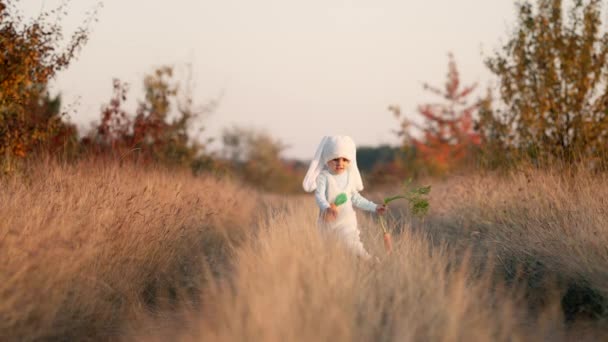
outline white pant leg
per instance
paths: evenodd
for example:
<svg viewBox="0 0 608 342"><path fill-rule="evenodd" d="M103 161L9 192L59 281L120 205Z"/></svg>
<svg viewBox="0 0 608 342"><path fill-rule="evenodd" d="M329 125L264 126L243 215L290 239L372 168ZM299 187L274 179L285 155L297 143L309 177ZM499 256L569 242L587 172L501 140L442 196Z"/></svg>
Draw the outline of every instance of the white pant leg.
<svg viewBox="0 0 608 342"><path fill-rule="evenodd" d="M322 235L335 237L357 256L367 260L371 258L360 239L360 230L355 226L342 224L337 226L330 223L324 222L320 218L319 223L319 230Z"/></svg>
<svg viewBox="0 0 608 342"><path fill-rule="evenodd" d="M360 233L357 222L356 214L350 203L348 203L341 207L338 216L334 221L328 222L324 222L320 214L318 221L318 225L321 232L335 235L342 243L357 256L367 260L371 258L370 254L365 249L360 239Z"/></svg>
<svg viewBox="0 0 608 342"><path fill-rule="evenodd" d="M340 229L340 235L341 239L352 252L356 255L363 258L363 259L367 260L371 257L364 247L360 239L360 230L356 227L344 227L344 229Z"/></svg>

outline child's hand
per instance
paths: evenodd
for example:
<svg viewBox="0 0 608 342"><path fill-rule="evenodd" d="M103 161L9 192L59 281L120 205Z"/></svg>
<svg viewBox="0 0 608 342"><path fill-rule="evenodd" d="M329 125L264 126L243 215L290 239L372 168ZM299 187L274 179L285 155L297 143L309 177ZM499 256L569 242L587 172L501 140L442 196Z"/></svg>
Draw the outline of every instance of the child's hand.
<svg viewBox="0 0 608 342"><path fill-rule="evenodd" d="M337 207L336 205L332 203L329 208L326 209L323 216L325 221L328 222L334 221L336 219L338 212Z"/></svg>
<svg viewBox="0 0 608 342"><path fill-rule="evenodd" d="M381 215L385 214L388 209L386 204L381 204L383 205L378 205L376 209L376 213L379 215Z"/></svg>

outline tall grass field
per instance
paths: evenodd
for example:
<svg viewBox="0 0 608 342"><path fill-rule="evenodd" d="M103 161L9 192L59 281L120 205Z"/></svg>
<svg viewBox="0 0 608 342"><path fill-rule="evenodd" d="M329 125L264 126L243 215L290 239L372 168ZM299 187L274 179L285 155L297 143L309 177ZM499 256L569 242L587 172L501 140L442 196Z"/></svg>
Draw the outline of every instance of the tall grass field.
<svg viewBox="0 0 608 342"><path fill-rule="evenodd" d="M260 193L233 180L160 169L140 169L131 165L90 160L68 165L48 161L0 180L0 341L74 340L83 341L455 341L594 341L608 338L608 185L606 177L581 171L557 172L522 169L506 175L476 174L431 181L429 214L422 218L412 216L405 202L393 201L387 219L395 244L391 255L385 253L378 217L358 212L363 244L378 260L369 262L355 258L337 241L320 237L316 228L318 210L311 195L287 196ZM392 187L362 193L377 202L394 192Z"/></svg>

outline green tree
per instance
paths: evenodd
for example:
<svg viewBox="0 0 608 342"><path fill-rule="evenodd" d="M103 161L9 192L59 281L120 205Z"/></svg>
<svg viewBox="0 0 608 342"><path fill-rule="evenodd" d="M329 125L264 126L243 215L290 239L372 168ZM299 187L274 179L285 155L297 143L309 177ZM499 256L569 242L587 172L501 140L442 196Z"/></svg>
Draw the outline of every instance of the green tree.
<svg viewBox="0 0 608 342"><path fill-rule="evenodd" d="M602 32L601 11L601 0L574 1L565 18L561 0L538 0L536 8L527 1L517 4L518 20L516 30L502 49L486 60L486 64L499 80L499 104L483 103L478 124L488 144L515 156L521 152L537 162L556 160L572 162L585 158L592 158L603 155L608 137L608 33Z"/></svg>

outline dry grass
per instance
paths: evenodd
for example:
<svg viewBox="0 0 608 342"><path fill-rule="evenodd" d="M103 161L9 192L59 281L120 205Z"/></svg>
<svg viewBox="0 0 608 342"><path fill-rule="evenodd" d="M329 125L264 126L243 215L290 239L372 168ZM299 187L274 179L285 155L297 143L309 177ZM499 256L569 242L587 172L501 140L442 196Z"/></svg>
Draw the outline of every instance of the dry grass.
<svg viewBox="0 0 608 342"><path fill-rule="evenodd" d="M234 276L230 281L212 282L206 290L206 303L188 317L188 325L161 335L188 341L354 341L429 341L597 340L607 336L605 294L607 219L603 206L607 188L605 178L581 172L573 175L527 171L505 177L475 175L464 178L453 178L433 184L432 209L425 221L412 220L403 204L392 208L397 220L396 253L374 266L354 259L337 245L320 241L315 228L316 210L311 198L275 200L273 208L260 225L261 233L247 242L236 254ZM377 255L383 255L381 234L377 224L368 217L360 216L365 244ZM153 339L149 334L132 334L128 338Z"/></svg>
<svg viewBox="0 0 608 342"><path fill-rule="evenodd" d="M538 287L536 295L542 294L547 288L546 281L551 281L554 288L564 292L564 309L569 319L576 319L577 315L605 318L608 314L608 216L608 184L606 175L594 175L581 171L573 173L542 172L527 170L502 178L477 175L452 179L435 187L433 194L434 209L425 227L439 240L447 236L461 245L477 244L495 252L498 256L499 265L508 278L520 278L528 282L529 287Z"/></svg>
<svg viewBox="0 0 608 342"><path fill-rule="evenodd" d="M236 199L249 198L251 193L237 188L235 184L212 179L194 178L187 174L155 171L139 171L133 167L95 162L84 162L74 166L60 166L54 163L46 163L23 175L1 180L0 205L0 315L0 341L54 339L66 340L109 339L118 334L122 325L145 313L178 305L181 299L198 297L201 283L200 270L205 260L214 265L225 262L231 241L242 238L244 229L250 228L254 201Z"/></svg>
<svg viewBox="0 0 608 342"><path fill-rule="evenodd" d="M85 163L73 167L46 166L24 176L3 180L0 196L0 259L9 261L0 265L0 318L0 339L98 339L213 341L415 341L598 340L607 333L608 217L605 207L608 189L605 177L582 172L567 174L527 171L500 177L480 174L453 178L433 184L430 215L423 221L412 220L401 202L392 208L396 253L385 258L378 223L366 215L359 215L364 242L372 253L383 257L379 265L356 260L335 241L320 241L315 225L317 211L311 197L264 196L264 200L228 181L194 178L188 175ZM186 311L179 303L189 303Z"/></svg>
<svg viewBox="0 0 608 342"><path fill-rule="evenodd" d="M397 237L395 255L385 258L378 264L359 261L333 241L322 242L316 232L313 206L300 203L292 203L262 224L260 235L237 252L236 275L232 282L213 282L206 292L207 300L200 310L191 316L189 328L177 334L184 341L463 341L506 341L542 338L558 338L564 336L559 310L554 306L547 307L542 314L535 317L530 316L523 305L518 305L521 298L516 290L508 290L495 282L487 271L481 275L471 269L469 261L453 262L455 256L445 247L432 247L425 236L406 232ZM383 256L382 238L374 232L380 229L368 220L364 220L363 225L369 228L366 240L374 254ZM151 336L145 335L141 340L150 340Z"/></svg>

